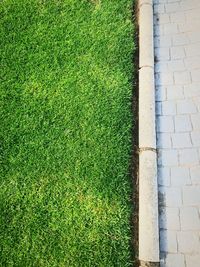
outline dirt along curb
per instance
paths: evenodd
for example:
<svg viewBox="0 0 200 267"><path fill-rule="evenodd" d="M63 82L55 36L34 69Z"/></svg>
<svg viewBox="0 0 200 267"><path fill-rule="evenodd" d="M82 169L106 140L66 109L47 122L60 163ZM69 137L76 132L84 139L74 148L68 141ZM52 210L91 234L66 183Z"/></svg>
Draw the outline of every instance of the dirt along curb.
<svg viewBox="0 0 200 267"><path fill-rule="evenodd" d="M159 234L158 211L158 197L157 174L156 134L155 123L155 94L154 71L154 56L153 33L153 0L139 0L138 6L139 28L139 149L140 153L139 158L139 258L141 266L159 266Z"/></svg>

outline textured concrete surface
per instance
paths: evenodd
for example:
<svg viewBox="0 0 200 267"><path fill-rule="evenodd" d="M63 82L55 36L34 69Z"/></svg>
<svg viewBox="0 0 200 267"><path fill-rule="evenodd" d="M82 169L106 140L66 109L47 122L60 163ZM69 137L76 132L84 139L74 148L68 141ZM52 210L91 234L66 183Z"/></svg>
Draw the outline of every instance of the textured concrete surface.
<svg viewBox="0 0 200 267"><path fill-rule="evenodd" d="M139 26L139 64L140 68L139 75L139 149L140 153L139 158L139 259L142 266L150 266L149 262L159 263L159 235L158 212L158 198L157 175L157 165L156 142L155 110L155 94L154 71L154 54L153 21L153 0L140 0L138 4Z"/></svg>
<svg viewBox="0 0 200 267"><path fill-rule="evenodd" d="M155 66L156 90L157 139L158 157L158 164L160 231L160 249L161 267L200 267L200 0L154 0L154 44L156 65Z"/></svg>

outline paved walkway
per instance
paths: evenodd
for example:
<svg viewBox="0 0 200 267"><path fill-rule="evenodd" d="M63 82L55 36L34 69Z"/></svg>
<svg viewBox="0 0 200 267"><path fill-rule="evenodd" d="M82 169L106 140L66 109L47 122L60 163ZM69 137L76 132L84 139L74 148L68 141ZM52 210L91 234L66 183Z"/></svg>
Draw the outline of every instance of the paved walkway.
<svg viewBox="0 0 200 267"><path fill-rule="evenodd" d="M157 129L158 165L160 224L160 238L161 266L174 267L200 267L200 0L154 0L154 23L155 37L156 83Z"/></svg>

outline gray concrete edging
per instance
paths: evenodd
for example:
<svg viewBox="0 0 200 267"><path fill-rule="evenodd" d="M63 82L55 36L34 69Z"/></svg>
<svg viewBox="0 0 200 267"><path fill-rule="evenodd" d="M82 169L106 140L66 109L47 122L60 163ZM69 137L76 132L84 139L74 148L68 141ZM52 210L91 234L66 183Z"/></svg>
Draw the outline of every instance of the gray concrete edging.
<svg viewBox="0 0 200 267"><path fill-rule="evenodd" d="M141 266L159 266L159 234L158 211L158 196L157 173L156 133L155 116L155 93L154 70L154 52L153 29L153 0L139 0L138 6L139 24L139 149L140 153L139 158L139 258Z"/></svg>

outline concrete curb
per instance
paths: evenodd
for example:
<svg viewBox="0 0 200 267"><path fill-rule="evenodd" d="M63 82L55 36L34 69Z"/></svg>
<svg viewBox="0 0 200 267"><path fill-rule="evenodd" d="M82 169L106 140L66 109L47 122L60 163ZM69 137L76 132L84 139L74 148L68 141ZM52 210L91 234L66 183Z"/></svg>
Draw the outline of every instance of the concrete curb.
<svg viewBox="0 0 200 267"><path fill-rule="evenodd" d="M140 152L139 159L139 258L141 266L159 266L159 235L158 212L158 197L157 174L156 134L155 123L155 95L154 72L154 55L153 32L153 0L139 0L138 6L139 24L139 104L139 148Z"/></svg>

